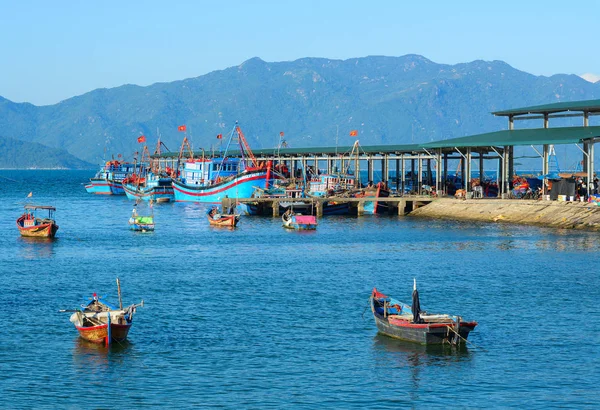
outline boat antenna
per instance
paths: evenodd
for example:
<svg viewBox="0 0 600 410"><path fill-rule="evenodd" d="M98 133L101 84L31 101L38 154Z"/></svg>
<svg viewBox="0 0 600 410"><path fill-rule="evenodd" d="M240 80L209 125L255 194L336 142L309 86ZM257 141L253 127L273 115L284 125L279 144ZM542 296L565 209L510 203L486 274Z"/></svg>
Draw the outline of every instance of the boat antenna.
<svg viewBox="0 0 600 410"><path fill-rule="evenodd" d="M413 290L417 290L416 279L417 278L413 278L414 282L414 285Z"/></svg>
<svg viewBox="0 0 600 410"><path fill-rule="evenodd" d="M121 311L123 308L121 294L121 290L120 281L118 277L116 280L118 292L119 307Z"/></svg>

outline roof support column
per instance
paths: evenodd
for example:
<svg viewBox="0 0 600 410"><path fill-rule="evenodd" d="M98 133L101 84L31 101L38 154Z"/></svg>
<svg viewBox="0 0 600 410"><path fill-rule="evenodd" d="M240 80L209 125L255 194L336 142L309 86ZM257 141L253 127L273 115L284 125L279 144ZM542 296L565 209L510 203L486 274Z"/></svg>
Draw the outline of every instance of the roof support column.
<svg viewBox="0 0 600 410"><path fill-rule="evenodd" d="M471 161L472 157L471 148L467 148L466 150L465 169L465 187L466 192L472 192L471 179L472 181L471 170Z"/></svg>
<svg viewBox="0 0 600 410"><path fill-rule="evenodd" d="M382 159L381 162L382 172L382 176L383 182L384 180L387 185L389 178L389 159L387 154L385 154Z"/></svg>
<svg viewBox="0 0 600 410"><path fill-rule="evenodd" d="M584 111L583 118L583 126L585 127L589 126L589 113L588 111Z"/></svg>
<svg viewBox="0 0 600 410"><path fill-rule="evenodd" d="M367 174L369 182L374 180L373 159L371 156L368 156L367 159Z"/></svg>
<svg viewBox="0 0 600 410"><path fill-rule="evenodd" d="M448 171L448 153L444 153L443 166L443 194L447 196L447 191Z"/></svg>
<svg viewBox="0 0 600 410"><path fill-rule="evenodd" d="M401 169L400 173L401 177L401 194L404 195L405 191L405 171L406 167L405 162L405 154L402 154L401 165Z"/></svg>
<svg viewBox="0 0 600 410"><path fill-rule="evenodd" d="M417 164L418 170L417 169L418 175L418 180L417 178L418 187L417 191L420 196L422 193L422 160L421 153L418 154Z"/></svg>
<svg viewBox="0 0 600 410"><path fill-rule="evenodd" d="M441 152L441 148L437 148L439 149L436 149L435 170L436 174L435 185L436 193L441 193L443 188L441 182L442 157Z"/></svg>
<svg viewBox="0 0 600 410"><path fill-rule="evenodd" d="M548 143L543 145L542 171L542 175L547 175L549 172L549 147ZM547 178L543 178L543 192L544 196L549 194L548 189L548 182Z"/></svg>
<svg viewBox="0 0 600 410"><path fill-rule="evenodd" d="M513 115L509 115L508 118L508 128L509 130L513 130L514 128L514 117Z"/></svg>
<svg viewBox="0 0 600 410"><path fill-rule="evenodd" d="M591 140L589 144L588 161L588 184L587 182L588 190L588 195L594 193L594 190L599 188L595 186L594 186L593 190L590 185L594 180L594 149L595 145L593 140Z"/></svg>
<svg viewBox="0 0 600 410"><path fill-rule="evenodd" d="M505 145L504 150L504 156L503 177L504 193L508 193L509 192L511 188L510 183L510 170L512 161L512 157L510 151L510 147Z"/></svg>
<svg viewBox="0 0 600 410"><path fill-rule="evenodd" d="M514 168L514 146L509 146L508 149L508 156L509 160L508 167L509 183L510 189L512 189L512 185L513 177L515 173Z"/></svg>
<svg viewBox="0 0 600 410"><path fill-rule="evenodd" d="M479 176L480 186L483 186L484 170L484 160L483 151L480 151L479 156Z"/></svg>

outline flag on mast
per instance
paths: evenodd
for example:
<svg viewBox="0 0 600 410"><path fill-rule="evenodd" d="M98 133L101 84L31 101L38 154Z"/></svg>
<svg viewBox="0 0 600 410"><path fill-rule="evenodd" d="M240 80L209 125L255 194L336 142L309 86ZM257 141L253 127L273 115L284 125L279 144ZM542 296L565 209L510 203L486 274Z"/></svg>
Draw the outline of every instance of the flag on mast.
<svg viewBox="0 0 600 410"><path fill-rule="evenodd" d="M143 135L141 135L141 136L137 138L137 142L140 143L142 143L146 141L146 137Z"/></svg>
<svg viewBox="0 0 600 410"><path fill-rule="evenodd" d="M357 130L354 130L350 131L350 136L354 136L353 137L358 135L358 131Z"/></svg>
<svg viewBox="0 0 600 410"><path fill-rule="evenodd" d="M178 131L180 131L185 132L186 130L186 125L181 125L179 126L178 127Z"/></svg>

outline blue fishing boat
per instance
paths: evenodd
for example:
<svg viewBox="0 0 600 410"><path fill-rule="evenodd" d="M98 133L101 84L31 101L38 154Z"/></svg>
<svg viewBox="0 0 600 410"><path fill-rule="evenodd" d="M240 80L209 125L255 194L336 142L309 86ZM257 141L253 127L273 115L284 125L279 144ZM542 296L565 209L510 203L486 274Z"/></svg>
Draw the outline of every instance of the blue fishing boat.
<svg viewBox="0 0 600 410"><path fill-rule="evenodd" d="M390 192L387 186L384 182L379 182L378 184L373 186L370 182L367 187L362 194L357 194L356 197L372 198L375 200L365 201L364 204L364 214L370 215L381 214L385 213L389 211L389 205L385 202L377 201L377 198L385 198L390 196Z"/></svg>
<svg viewBox="0 0 600 410"><path fill-rule="evenodd" d="M185 161L180 171L180 177L173 180L174 197L176 201L184 201L214 203L219 203L224 198L250 198L256 188L266 188L271 173L270 162L264 163L259 163L252 153L239 126L236 124L230 136L224 155L219 157L213 157L191 158ZM237 137L242 155L241 158L228 157L227 153L235 133Z"/></svg>
<svg viewBox="0 0 600 410"><path fill-rule="evenodd" d="M86 192L94 194L117 195L123 195L125 192L122 185L122 181L130 174L134 172L134 164L121 162L116 160L112 160L105 163L98 171L93 178L90 178L90 183L85 186Z"/></svg>

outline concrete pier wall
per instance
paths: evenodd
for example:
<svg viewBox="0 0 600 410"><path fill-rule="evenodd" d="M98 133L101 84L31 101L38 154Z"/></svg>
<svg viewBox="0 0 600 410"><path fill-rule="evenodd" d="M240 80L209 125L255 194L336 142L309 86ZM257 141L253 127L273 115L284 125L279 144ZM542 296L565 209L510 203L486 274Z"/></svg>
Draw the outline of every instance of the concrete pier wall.
<svg viewBox="0 0 600 410"><path fill-rule="evenodd" d="M510 223L534 225L559 228L594 230L600 230L600 207L590 203L527 200L478 199L464 200L450 198L441 198L411 212L409 216L432 218L479 221L497 223Z"/></svg>

